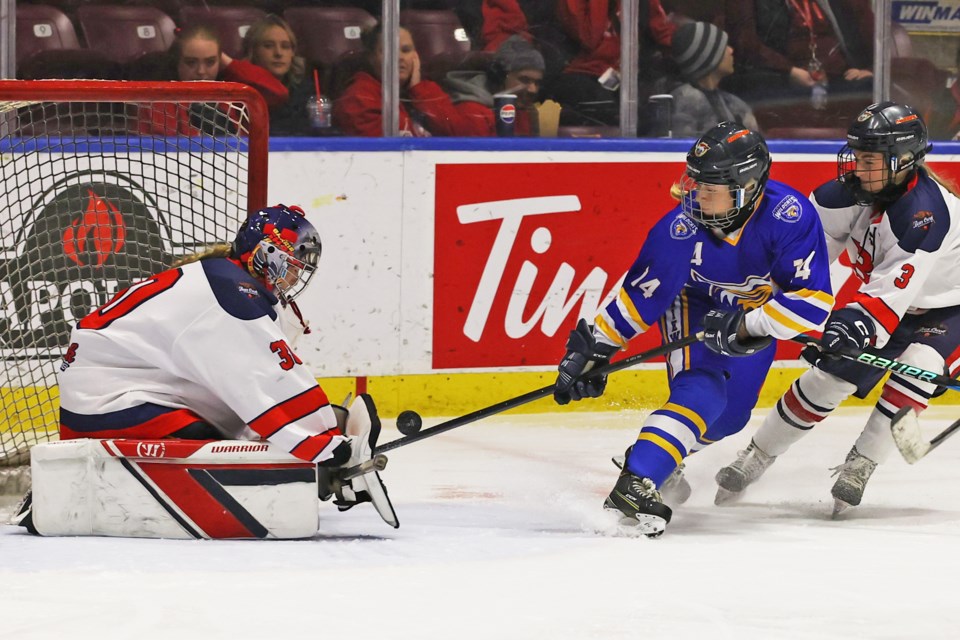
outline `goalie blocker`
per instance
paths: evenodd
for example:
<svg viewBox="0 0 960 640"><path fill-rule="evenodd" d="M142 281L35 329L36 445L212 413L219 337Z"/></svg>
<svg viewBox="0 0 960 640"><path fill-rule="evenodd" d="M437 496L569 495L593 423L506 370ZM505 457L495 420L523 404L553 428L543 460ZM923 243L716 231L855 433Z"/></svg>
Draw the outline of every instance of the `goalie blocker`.
<svg viewBox="0 0 960 640"><path fill-rule="evenodd" d="M331 497L330 482L336 485L339 509L344 510L368 500L391 526L398 527L397 519L376 470L347 480L340 470L369 463L381 427L371 398L363 393L352 404L346 420L346 434L353 436L351 461L342 469L319 468L265 442L225 440L221 441L93 439L76 439L37 445L31 452L32 491L16 520L40 535L90 535L151 538L264 539L310 538L318 532L319 498Z"/></svg>

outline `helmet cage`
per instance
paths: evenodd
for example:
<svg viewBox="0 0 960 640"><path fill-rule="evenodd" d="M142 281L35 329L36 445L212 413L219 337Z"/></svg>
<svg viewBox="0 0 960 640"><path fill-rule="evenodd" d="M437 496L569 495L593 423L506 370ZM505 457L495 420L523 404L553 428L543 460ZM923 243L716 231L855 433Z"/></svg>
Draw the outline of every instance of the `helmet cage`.
<svg viewBox="0 0 960 640"><path fill-rule="evenodd" d="M253 214L245 221L232 245L231 256L240 261L253 276L260 278L269 289L275 291L280 299L285 303L293 300L307 287L316 269L321 252L321 244L318 232L305 218L302 210L296 207L277 206L263 209Z"/></svg>
<svg viewBox="0 0 960 640"><path fill-rule="evenodd" d="M315 272L319 257L319 244L317 250L308 249L304 242L292 254L268 237L260 241L248 261L251 271L261 276L265 282L276 290L279 296L286 302L293 300L306 289Z"/></svg>
<svg viewBox="0 0 960 640"><path fill-rule="evenodd" d="M858 203L863 205L893 201L906 189L905 184L896 182L897 174L914 169L930 149L926 127L918 113L911 107L890 101L871 105L864 109L851 125L847 134L847 143L837 154L837 178L839 183L848 189ZM887 170L881 190L867 191L856 173L857 164L856 151L882 153Z"/></svg>
<svg viewBox="0 0 960 640"><path fill-rule="evenodd" d="M703 211L700 201L700 182L690 176L688 172L684 172L680 179L681 201L681 208L685 215L708 227L723 231L737 225L744 211L752 211L751 203L755 201L753 197L757 191L756 182L746 187L736 184L727 184L731 196L732 206L725 211L718 213L707 213ZM704 182L702 184L715 184Z"/></svg>

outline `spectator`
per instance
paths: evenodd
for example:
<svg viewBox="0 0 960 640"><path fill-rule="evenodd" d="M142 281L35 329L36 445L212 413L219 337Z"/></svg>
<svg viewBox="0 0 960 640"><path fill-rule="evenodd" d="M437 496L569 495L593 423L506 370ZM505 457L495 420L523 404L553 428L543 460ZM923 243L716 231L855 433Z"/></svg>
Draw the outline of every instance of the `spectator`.
<svg viewBox="0 0 960 640"><path fill-rule="evenodd" d="M727 0L725 10L726 28L739 58L736 73L725 82L726 88L753 104L794 99L809 99L815 86L825 79L828 95L861 94L868 100L872 93L873 27L873 12L870 0L836 0L830 3L813 0Z"/></svg>
<svg viewBox="0 0 960 640"><path fill-rule="evenodd" d="M457 135L465 120L443 90L436 83L422 78L419 58L410 31L401 27L399 33L399 81L400 85L399 130L403 136L423 137L435 135ZM365 54L364 67L355 73L348 87L334 103L334 122L346 135L365 136L383 136L382 89L381 72L383 60L382 28L379 24L361 35Z"/></svg>
<svg viewBox="0 0 960 640"><path fill-rule="evenodd" d="M544 72L544 59L536 49L519 35L514 35L504 41L497 50L490 70L486 72L464 71L452 71L447 74L446 83L452 99L458 110L467 119L464 128L458 131L456 135L473 135L490 136L495 135L495 117L493 111L493 94L505 91L517 95L517 114L515 124L515 136L535 136L538 130L534 102L537 97Z"/></svg>
<svg viewBox="0 0 960 640"><path fill-rule="evenodd" d="M616 125L619 121L620 47L620 20L621 6L619 0L557 0L557 15L566 32L580 44L580 52L566 67L551 89L554 98L565 107L562 116L563 124L580 125L604 124ZM668 51L676 27L668 18L659 0L648 0L640 3L640 64L641 80L652 80L653 54L657 46Z"/></svg>
<svg viewBox="0 0 960 640"><path fill-rule="evenodd" d="M164 66L171 70L166 72L167 80L195 81L218 80L237 82L251 86L263 96L268 106L280 104L287 99L288 93L285 87L262 69L244 60L235 60L222 51L220 42L215 30L205 25L197 25L180 31L169 52L170 64ZM188 106L181 103L158 103L140 105L139 116L139 132L160 135L198 135L201 131L209 133L233 128L228 119L229 105L197 103Z"/></svg>
<svg viewBox="0 0 960 640"><path fill-rule="evenodd" d="M732 121L745 128L755 131L760 129L750 108L742 99L719 89L720 81L734 72L734 50L728 43L728 35L717 26L706 22L690 22L679 27L673 37L672 52L674 60L687 83L680 85L670 93L674 96L672 134L677 137L698 137L719 122Z"/></svg>
<svg viewBox="0 0 960 640"><path fill-rule="evenodd" d="M297 55L297 39L287 22L272 13L250 27L244 38L242 56L256 65L265 69L287 89L288 97L284 102L270 106L270 134L278 136L308 135L312 130L307 108L308 100L315 92L312 76L303 58Z"/></svg>

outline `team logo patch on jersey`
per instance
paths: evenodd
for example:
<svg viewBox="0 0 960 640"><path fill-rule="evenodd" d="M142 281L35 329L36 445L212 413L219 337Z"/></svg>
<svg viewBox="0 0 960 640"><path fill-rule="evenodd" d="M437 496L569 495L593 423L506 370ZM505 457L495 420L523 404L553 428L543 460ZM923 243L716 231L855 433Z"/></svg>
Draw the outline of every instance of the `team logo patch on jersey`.
<svg viewBox="0 0 960 640"><path fill-rule="evenodd" d="M698 228L684 215L680 213L672 222L670 232L671 237L678 240L685 239L696 234Z"/></svg>
<svg viewBox="0 0 960 640"><path fill-rule="evenodd" d="M697 143L694 149L694 155L697 157L701 157L710 150L710 146L706 141L701 141Z"/></svg>
<svg viewBox="0 0 960 640"><path fill-rule="evenodd" d="M913 223L912 227L915 229L921 228L928 229L935 221L932 213L928 211L918 211L913 216Z"/></svg>
<svg viewBox="0 0 960 640"><path fill-rule="evenodd" d="M240 282L238 285L238 291L242 294L246 296L251 299L258 298L261 296L257 288L252 284L244 282Z"/></svg>
<svg viewBox="0 0 960 640"><path fill-rule="evenodd" d="M936 326L922 326L917 329L916 333L925 337L938 336L942 336L948 333L947 327L943 324L940 324Z"/></svg>
<svg viewBox="0 0 960 640"><path fill-rule="evenodd" d="M795 223L801 218L802 208L800 203L797 198L791 195L783 199L776 207L773 212L773 216L777 219L789 223Z"/></svg>

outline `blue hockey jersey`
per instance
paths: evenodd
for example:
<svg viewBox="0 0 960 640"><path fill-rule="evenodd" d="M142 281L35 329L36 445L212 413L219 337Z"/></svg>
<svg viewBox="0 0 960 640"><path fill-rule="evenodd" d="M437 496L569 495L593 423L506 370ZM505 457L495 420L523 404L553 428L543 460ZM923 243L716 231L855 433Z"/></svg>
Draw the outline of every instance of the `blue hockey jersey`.
<svg viewBox="0 0 960 640"><path fill-rule="evenodd" d="M782 183L770 179L756 210L742 227L729 235L720 235L686 216L678 205L657 222L648 235L616 298L599 313L595 320L595 332L599 340L621 346L659 320L679 296L696 303L692 308L747 309L745 324L751 335L768 335L783 339L823 327L834 303L829 274L829 259L823 231L817 211L804 195ZM690 318L681 330L686 333L700 326L700 318Z"/></svg>

